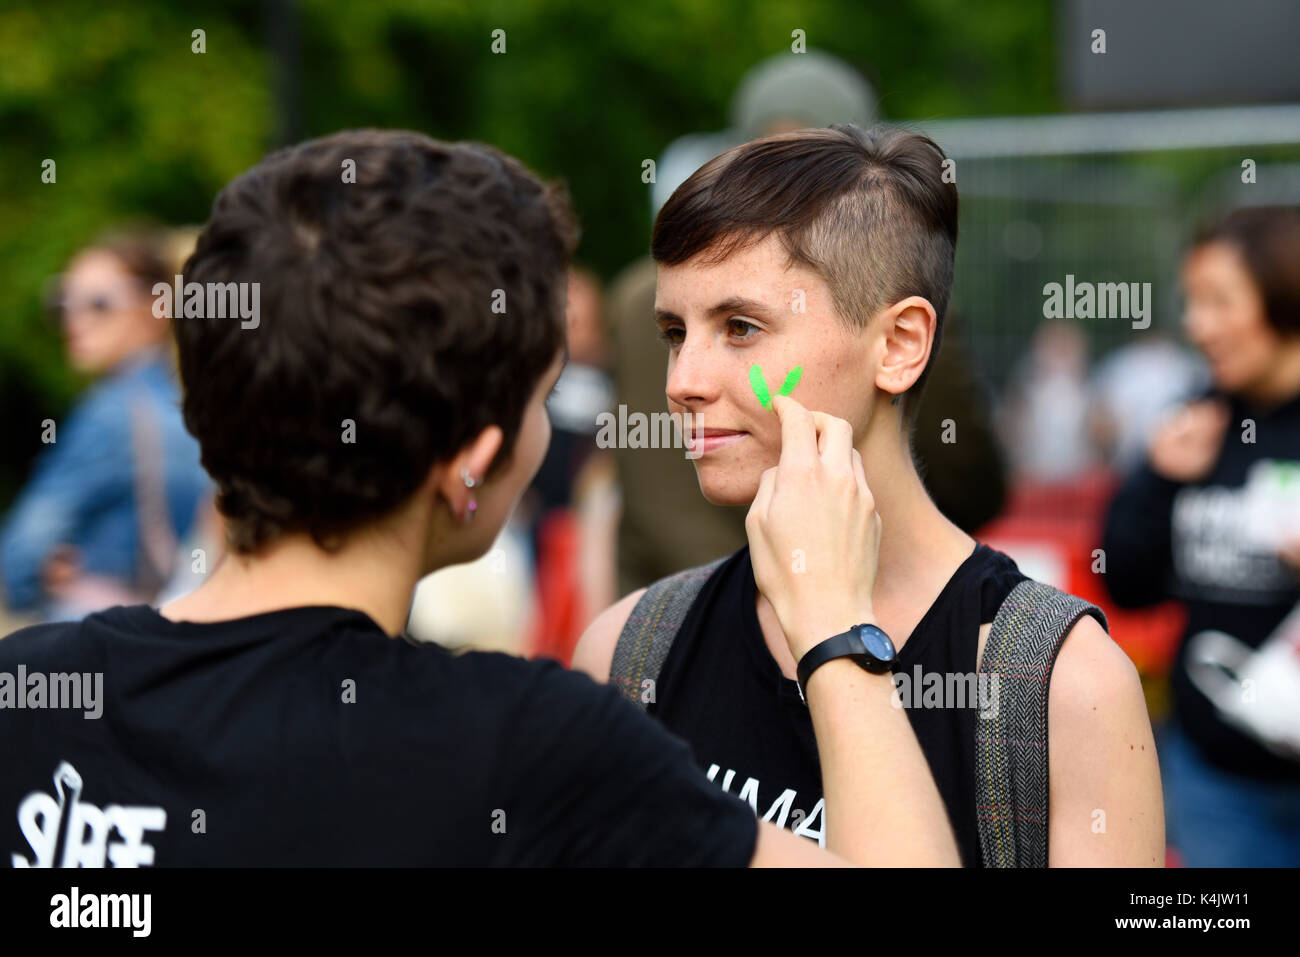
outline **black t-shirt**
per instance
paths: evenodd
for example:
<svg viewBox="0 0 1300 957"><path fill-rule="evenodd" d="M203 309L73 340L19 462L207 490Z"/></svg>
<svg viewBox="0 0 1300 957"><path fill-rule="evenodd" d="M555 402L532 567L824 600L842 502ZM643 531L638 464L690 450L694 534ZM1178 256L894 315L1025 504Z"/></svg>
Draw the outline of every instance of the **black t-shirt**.
<svg viewBox="0 0 1300 957"><path fill-rule="evenodd" d="M688 748L610 689L550 662L530 662L495 653L452 655L437 647L388 637L365 613L333 607L295 608L214 624L172 623L147 606L117 607L79 622L31 627L0 641L0 826L5 862L24 867L54 860L90 864L221 865L748 865L755 849L757 822L747 805L720 793L690 764ZM51 703L52 674L90 673L80 709L18 708L3 696L5 673L27 686L24 704ZM67 704L73 683L63 678L61 698Z"/></svg>
<svg viewBox="0 0 1300 957"><path fill-rule="evenodd" d="M1144 464L1127 479L1109 508L1104 545L1109 567L1104 579L1118 604L1139 607L1173 597L1184 601L1188 623L1171 672L1172 701L1178 722L1209 762L1237 774L1265 780L1300 780L1300 764L1276 755L1223 720L1214 705L1194 684L1186 665L1190 637L1207 630L1223 631L1254 649L1262 645L1300 601L1300 578L1277 554L1250 541L1247 535L1245 488L1252 468L1264 459L1280 463L1300 463L1300 395L1272 409L1262 410L1230 398L1230 420L1221 452L1209 474L1199 482L1182 484L1167 480Z"/></svg>
<svg viewBox="0 0 1300 957"><path fill-rule="evenodd" d="M747 545L725 561L709 578L682 625L662 669L649 710L690 744L697 761L716 785L748 802L757 815L825 845L825 815L819 761L810 713L794 681L783 677L764 640L756 611L757 590ZM964 865L980 865L975 796L975 725L981 705L977 694L965 708L926 707L923 690L930 674L976 674L979 625L990 622L1008 593L1025 577L1008 556L980 544L956 571L900 650L894 673L908 676L899 686L913 728L948 810Z"/></svg>

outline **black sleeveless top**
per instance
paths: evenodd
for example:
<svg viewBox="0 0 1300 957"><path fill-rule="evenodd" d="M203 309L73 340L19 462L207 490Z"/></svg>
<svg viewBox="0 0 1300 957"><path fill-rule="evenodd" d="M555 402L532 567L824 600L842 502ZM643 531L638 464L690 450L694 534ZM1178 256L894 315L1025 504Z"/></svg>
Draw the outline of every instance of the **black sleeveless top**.
<svg viewBox="0 0 1300 957"><path fill-rule="evenodd" d="M714 783L749 803L757 815L825 845L825 815L819 764L810 713L800 696L796 682L784 677L765 643L756 613L757 591L747 545L714 570L690 610L666 658L649 711L691 745L694 758ZM974 699L965 707L938 707L942 699L921 694L930 673L976 674L979 625L991 622L1008 593L1025 577L1009 557L980 543L953 575L900 650L895 672L909 679L899 685L911 723L948 810L964 866L980 866L975 787L975 725L981 703Z"/></svg>

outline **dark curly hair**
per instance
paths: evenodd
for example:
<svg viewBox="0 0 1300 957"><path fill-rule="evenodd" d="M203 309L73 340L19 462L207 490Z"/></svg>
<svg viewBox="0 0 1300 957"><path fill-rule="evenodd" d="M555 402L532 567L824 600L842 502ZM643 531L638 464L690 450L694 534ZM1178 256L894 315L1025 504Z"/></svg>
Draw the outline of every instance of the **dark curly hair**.
<svg viewBox="0 0 1300 957"><path fill-rule="evenodd" d="M321 547L334 548L346 532L388 513L413 493L435 463L450 457L491 423L504 430L504 442L489 474L508 464L531 392L564 345L565 272L578 236L564 185L540 183L519 161L484 143L443 143L412 131L344 131L277 151L224 187L183 271L185 283L259 283L259 321L246 329L238 318L190 318L174 308L185 422L201 446L203 465L218 486L217 506L228 522L230 547L239 552L254 552L288 531L307 531ZM344 441L344 420L355 422L353 442Z"/></svg>

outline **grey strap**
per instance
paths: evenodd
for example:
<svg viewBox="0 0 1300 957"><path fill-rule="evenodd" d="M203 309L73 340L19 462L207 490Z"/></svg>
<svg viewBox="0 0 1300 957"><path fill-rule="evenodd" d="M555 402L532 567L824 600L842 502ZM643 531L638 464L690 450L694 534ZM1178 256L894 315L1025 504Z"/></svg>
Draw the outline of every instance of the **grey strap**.
<svg viewBox="0 0 1300 957"><path fill-rule="evenodd" d="M635 605L620 634L614 652L609 681L628 699L644 710L653 698L653 683L658 677L673 642L693 603L713 571L725 561L724 557L712 562L683 571L659 580L649 586Z"/></svg>
<svg viewBox="0 0 1300 957"><path fill-rule="evenodd" d="M1064 638L1083 615L1091 614L1106 628L1105 614L1094 605L1042 583L1027 579L1012 590L994 618L979 667L980 681L992 684L994 705L980 714L975 733L976 807L981 857L985 867L1047 867L1049 834L1048 691L1052 668Z"/></svg>

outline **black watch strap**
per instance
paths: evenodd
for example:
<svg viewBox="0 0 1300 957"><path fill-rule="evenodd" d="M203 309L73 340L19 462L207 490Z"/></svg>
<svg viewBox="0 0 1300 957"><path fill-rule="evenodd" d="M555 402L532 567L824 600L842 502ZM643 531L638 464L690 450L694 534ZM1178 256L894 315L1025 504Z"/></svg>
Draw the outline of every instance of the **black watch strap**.
<svg viewBox="0 0 1300 957"><path fill-rule="evenodd" d="M842 657L851 657L865 670L874 674L883 674L889 671L896 660L897 655L892 643L886 634L876 626L864 623L845 632L822 641L807 652L800 660L797 667L798 684L801 697L806 701L805 688L809 678L816 669L827 662ZM869 642L864 640L864 632L868 632Z"/></svg>

